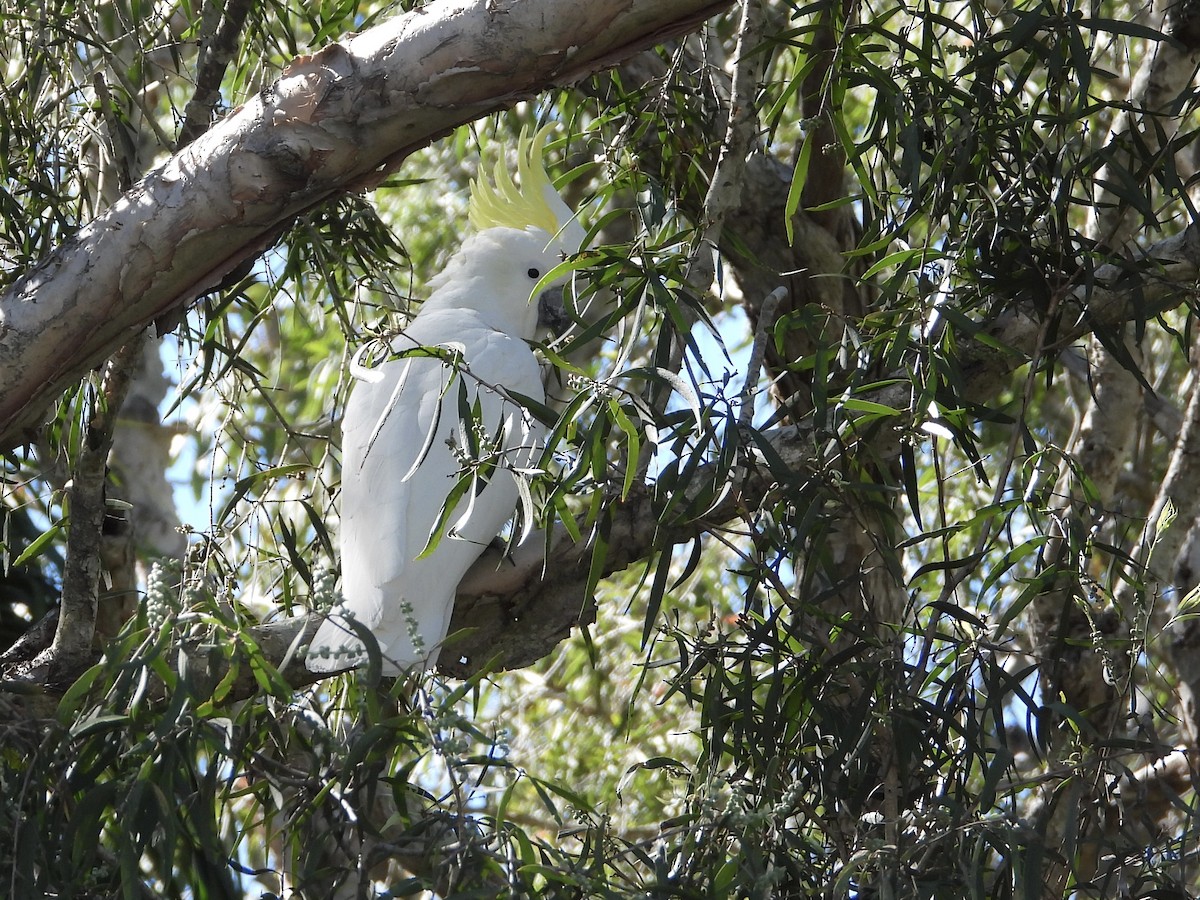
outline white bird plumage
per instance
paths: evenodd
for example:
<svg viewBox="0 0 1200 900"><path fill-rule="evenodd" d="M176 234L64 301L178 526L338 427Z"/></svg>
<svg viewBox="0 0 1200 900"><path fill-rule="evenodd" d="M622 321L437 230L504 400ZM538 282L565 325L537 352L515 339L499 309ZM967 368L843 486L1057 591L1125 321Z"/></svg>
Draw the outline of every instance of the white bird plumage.
<svg viewBox="0 0 1200 900"><path fill-rule="evenodd" d="M549 270L581 248L585 233L553 187L541 161L547 127L530 137L523 131L517 144L518 187L502 159L493 169L493 184L482 174L471 184L470 219L476 229L431 282L432 293L404 332L389 343L389 360L360 373L344 415L340 538L343 603L322 623L309 648L306 663L316 673L361 666L370 654L358 632L366 628L379 646L385 675L433 663L447 631L458 582L515 511L519 496L513 472L533 465L540 454L541 428L508 393L544 400L540 368L529 342L538 330L539 298L530 295ZM463 495L433 549L424 555L449 493L472 465L465 448L474 446L496 463L482 491ZM454 361L422 353L401 355L420 347L442 348ZM469 422L460 415L463 401L479 415Z"/></svg>

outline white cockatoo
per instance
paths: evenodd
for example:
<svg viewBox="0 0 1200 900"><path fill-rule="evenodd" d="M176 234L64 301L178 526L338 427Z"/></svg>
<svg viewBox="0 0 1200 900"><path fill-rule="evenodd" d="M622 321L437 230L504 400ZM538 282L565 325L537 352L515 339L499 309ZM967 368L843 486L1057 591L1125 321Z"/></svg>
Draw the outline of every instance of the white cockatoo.
<svg viewBox="0 0 1200 900"><path fill-rule="evenodd" d="M433 290L405 331L388 343L389 359L376 367L355 366L357 378L344 415L340 538L343 601L320 627L310 646L306 661L310 671L329 672L359 666L369 653L355 628L366 628L380 647L384 675L433 664L446 635L459 581L516 510L520 492L512 470L530 467L540 455L541 428L509 393L545 400L539 363L528 343L551 310L562 314L560 297L551 298L542 276L580 249L586 234L552 185L541 160L548 127L529 138L524 130L517 144L515 183L504 159L495 166L492 183L483 171L471 184L469 219L475 229L431 283ZM441 514L453 487L474 470L479 477L446 518ZM427 552L434 529L441 529L435 547ZM416 348L441 348L436 356Z"/></svg>

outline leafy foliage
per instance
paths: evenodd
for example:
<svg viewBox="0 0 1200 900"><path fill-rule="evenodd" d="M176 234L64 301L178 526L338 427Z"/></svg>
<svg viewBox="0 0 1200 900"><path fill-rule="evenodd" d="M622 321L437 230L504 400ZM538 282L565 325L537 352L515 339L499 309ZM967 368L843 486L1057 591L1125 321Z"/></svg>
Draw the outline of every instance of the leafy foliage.
<svg viewBox="0 0 1200 900"><path fill-rule="evenodd" d="M1166 43L1139 7L1051 0L762 4L763 32L736 57L739 17L719 16L698 35L467 129L409 159L402 175L368 198L346 197L300 219L243 279L201 300L167 341L180 389L161 405L179 433L172 477L191 483L189 552L168 561L141 544L141 604L82 679L0 694L2 864L9 894L201 897L270 893L576 897L867 897L1182 896L1195 890L1194 729L1187 697L1188 609L1172 606L1196 586L1174 566L1181 521L1148 528L1173 441L1191 428L1169 402L1190 392L1191 311L1131 308L1131 329L1102 323L1085 301L1107 262L1144 277L1127 250L1183 229L1193 216L1195 108L1186 84L1142 129L1109 130L1137 110L1129 74ZM458 681L429 676L382 682L376 668L302 688L290 685L252 626L330 606L337 598L338 423L356 347L399 326L465 228L464 189L480 157L493 159L532 118L562 121L551 164L592 229L590 248L575 261L574 329L542 348L552 375L548 446L529 489L538 528L587 544L585 594L569 600L598 619L533 667ZM43 4L37 12L0 2L5 83L0 90L0 260L11 283L173 146L215 10L190 4ZM36 448L6 460L2 609L5 636L41 617L58 587L69 515L63 501L96 383L64 395ZM253 4L220 90L228 107L269 82L289 58L397 11L386 4ZM757 56L764 65L739 209L715 210L709 188L726 139L731 71ZM1143 410L1103 409L1103 354L1148 388ZM618 522L641 503L653 537L630 554ZM1018 312L1038 336L1032 347L995 337ZM1115 465L1094 451L1119 424L1130 425ZM789 296L776 316L763 315L763 294L781 284ZM720 254L713 284L695 275L714 248ZM1093 381L1078 350L1090 333Z"/></svg>

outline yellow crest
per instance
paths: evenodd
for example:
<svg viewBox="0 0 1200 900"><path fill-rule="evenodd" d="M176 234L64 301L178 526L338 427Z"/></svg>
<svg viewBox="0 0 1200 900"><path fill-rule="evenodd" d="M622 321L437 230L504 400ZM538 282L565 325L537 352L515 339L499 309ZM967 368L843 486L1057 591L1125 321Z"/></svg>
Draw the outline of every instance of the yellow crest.
<svg viewBox="0 0 1200 900"><path fill-rule="evenodd" d="M523 230L533 225L554 236L565 225L551 205L552 199L562 205L541 160L547 135L556 127L551 123L539 130L530 139L527 128L522 129L517 146L517 169L520 185L515 184L506 159L499 159L492 171L492 182L488 182L483 172L472 181L469 202L469 220L478 231L494 227L505 227Z"/></svg>

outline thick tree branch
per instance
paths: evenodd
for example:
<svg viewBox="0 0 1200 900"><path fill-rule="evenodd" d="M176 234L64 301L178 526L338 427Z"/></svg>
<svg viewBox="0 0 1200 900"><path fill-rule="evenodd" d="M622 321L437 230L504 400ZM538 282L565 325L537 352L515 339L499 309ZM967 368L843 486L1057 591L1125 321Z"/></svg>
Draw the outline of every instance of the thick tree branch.
<svg viewBox="0 0 1200 900"><path fill-rule="evenodd" d="M51 399L159 316L180 309L221 282L225 275L269 246L296 215L339 194L374 187L410 153L451 129L549 87L573 82L671 36L684 33L729 5L730 0L594 0L584 7L561 0L463 2L421 8L292 62L279 80L161 165L0 297L0 446L10 447L26 441Z"/></svg>

